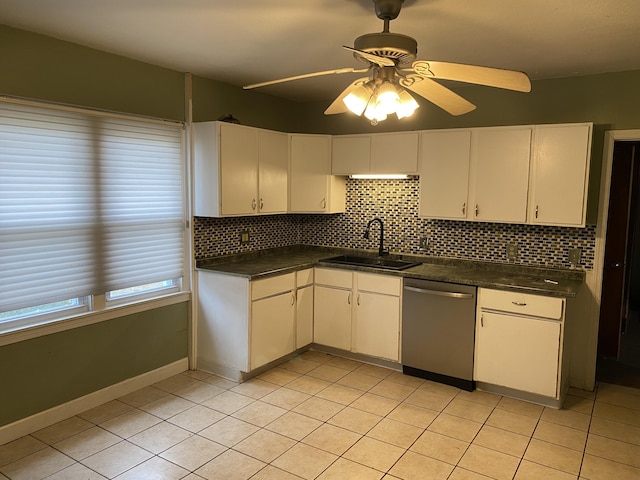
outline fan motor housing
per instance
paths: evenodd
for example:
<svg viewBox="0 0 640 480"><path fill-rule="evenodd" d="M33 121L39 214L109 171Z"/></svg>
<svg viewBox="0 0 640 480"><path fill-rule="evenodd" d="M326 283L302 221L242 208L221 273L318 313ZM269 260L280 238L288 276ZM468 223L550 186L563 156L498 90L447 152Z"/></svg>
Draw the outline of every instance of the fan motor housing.
<svg viewBox="0 0 640 480"><path fill-rule="evenodd" d="M377 33L365 34L355 39L354 48L383 57L389 58L395 60L398 65L409 64L415 60L417 53L417 41L411 37L404 35L387 32ZM355 58L366 63L370 62L354 53Z"/></svg>

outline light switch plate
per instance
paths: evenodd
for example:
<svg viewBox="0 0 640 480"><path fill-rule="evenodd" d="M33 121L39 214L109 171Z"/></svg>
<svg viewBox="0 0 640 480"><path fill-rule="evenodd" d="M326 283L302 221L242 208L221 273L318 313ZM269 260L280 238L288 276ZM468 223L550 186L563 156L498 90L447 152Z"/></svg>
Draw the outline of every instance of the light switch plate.
<svg viewBox="0 0 640 480"><path fill-rule="evenodd" d="M569 259L569 263L573 265L577 265L580 264L581 260L581 249L579 248L572 248L574 249L569 249L569 253L568 255Z"/></svg>
<svg viewBox="0 0 640 480"><path fill-rule="evenodd" d="M248 230L246 230L240 232L240 243L241 245L248 244L250 241L250 234Z"/></svg>
<svg viewBox="0 0 640 480"><path fill-rule="evenodd" d="M424 236L419 238L419 245L420 249L427 250L429 245L429 238L428 236Z"/></svg>
<svg viewBox="0 0 640 480"><path fill-rule="evenodd" d="M507 244L506 249L506 256L508 261L515 261L517 258L518 252L518 248L517 244L509 243L511 244Z"/></svg>

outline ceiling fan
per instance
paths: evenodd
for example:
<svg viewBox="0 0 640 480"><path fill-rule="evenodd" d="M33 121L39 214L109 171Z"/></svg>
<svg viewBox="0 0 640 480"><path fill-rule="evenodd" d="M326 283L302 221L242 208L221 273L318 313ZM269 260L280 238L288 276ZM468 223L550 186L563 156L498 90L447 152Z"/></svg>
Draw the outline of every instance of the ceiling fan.
<svg viewBox="0 0 640 480"><path fill-rule="evenodd" d="M342 92L324 112L328 115L351 111L358 115L364 114L374 125L394 112L400 118L411 115L419 105L407 90L424 98L453 115L465 114L475 109L475 105L434 80L450 80L523 92L529 92L531 88L530 80L524 72L448 62L417 60L417 41L411 37L389 32L389 23L399 15L404 0L373 0L376 14L384 23L383 32L362 35L355 40L354 47L342 47L352 52L356 59L366 64L366 68L342 68L299 75L245 86L245 90L307 78L332 74L355 73L367 73L368 75L353 82Z"/></svg>

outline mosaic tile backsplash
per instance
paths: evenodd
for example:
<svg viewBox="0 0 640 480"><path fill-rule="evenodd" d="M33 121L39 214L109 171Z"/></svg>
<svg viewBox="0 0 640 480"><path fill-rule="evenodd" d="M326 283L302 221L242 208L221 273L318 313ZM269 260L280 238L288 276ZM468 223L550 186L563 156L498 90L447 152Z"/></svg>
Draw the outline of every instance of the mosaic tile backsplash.
<svg viewBox="0 0 640 480"><path fill-rule="evenodd" d="M417 254L552 268L569 268L568 251L579 247L582 251L581 268L588 270L593 268L595 249L595 226L579 228L439 220L426 220L418 217L418 178L411 178L406 180L376 180L348 179L346 209L344 214L320 215L297 215L291 214L253 217L213 218L196 217L194 224L195 255L198 260L209 257L298 244L370 249L377 249L379 241L378 225L372 226L370 240L362 238L366 225L371 218L380 217L384 222L385 246L398 253ZM507 262L506 243L518 244L517 261ZM251 236L250 244L240 245L240 233L247 229ZM429 244L426 250L420 248L420 238L424 236L429 237Z"/></svg>

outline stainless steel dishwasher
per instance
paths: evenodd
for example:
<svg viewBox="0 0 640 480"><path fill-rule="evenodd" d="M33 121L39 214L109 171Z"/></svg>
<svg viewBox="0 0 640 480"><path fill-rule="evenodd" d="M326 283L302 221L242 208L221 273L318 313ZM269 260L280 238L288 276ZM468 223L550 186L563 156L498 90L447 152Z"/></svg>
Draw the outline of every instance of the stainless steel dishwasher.
<svg viewBox="0 0 640 480"><path fill-rule="evenodd" d="M473 374L476 298L476 287L442 282L405 278L403 296L402 333L402 361L404 373L451 385L470 391L474 389Z"/></svg>

